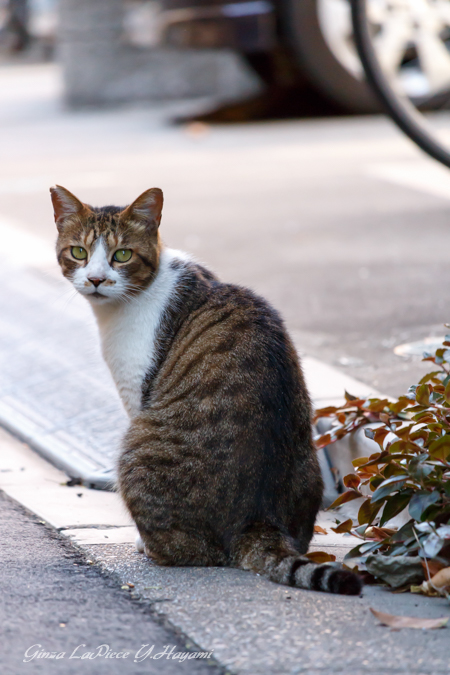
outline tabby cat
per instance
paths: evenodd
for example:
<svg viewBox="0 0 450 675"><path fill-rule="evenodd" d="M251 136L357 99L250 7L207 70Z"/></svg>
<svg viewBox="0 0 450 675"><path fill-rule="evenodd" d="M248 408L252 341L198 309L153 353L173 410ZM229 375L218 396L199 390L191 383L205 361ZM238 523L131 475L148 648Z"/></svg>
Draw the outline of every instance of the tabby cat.
<svg viewBox="0 0 450 675"><path fill-rule="evenodd" d="M126 208L89 206L58 185L50 190L58 232L57 255L63 274L89 300L99 325L103 354L131 420L118 461L118 488L139 532L137 547L159 565L231 566L258 573L275 582L297 587L346 594L360 594L361 582L356 575L333 564L314 564L306 557L322 495L322 480L311 435L311 406L297 354L278 314L268 303L245 288L220 282L212 273L181 252L162 247L159 231L163 201L161 189L148 189Z"/></svg>

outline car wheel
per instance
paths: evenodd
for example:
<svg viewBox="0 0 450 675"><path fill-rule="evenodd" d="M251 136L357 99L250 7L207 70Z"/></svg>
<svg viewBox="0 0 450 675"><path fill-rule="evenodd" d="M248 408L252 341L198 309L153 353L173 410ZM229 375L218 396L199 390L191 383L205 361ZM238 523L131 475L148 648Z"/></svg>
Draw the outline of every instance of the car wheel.
<svg viewBox="0 0 450 675"><path fill-rule="evenodd" d="M372 27L374 45L384 72L393 83L411 98L414 104L423 109L435 109L445 104L450 96L450 0L368 0L368 15ZM365 81L363 71L354 46L349 0L283 0L281 22L285 38L293 52L298 64L317 87L351 112L376 112L382 109Z"/></svg>

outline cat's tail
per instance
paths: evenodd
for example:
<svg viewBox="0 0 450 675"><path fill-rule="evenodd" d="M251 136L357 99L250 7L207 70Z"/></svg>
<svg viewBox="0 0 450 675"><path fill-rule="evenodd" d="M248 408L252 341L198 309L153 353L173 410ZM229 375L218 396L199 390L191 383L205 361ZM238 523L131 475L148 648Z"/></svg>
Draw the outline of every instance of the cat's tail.
<svg viewBox="0 0 450 675"><path fill-rule="evenodd" d="M254 572L266 577L276 583L304 589L347 595L360 595L362 588L362 581L358 575L334 563L317 564L313 562L306 557L299 555L292 539L271 526L263 524L255 524L240 537L234 547L233 562L236 567Z"/></svg>

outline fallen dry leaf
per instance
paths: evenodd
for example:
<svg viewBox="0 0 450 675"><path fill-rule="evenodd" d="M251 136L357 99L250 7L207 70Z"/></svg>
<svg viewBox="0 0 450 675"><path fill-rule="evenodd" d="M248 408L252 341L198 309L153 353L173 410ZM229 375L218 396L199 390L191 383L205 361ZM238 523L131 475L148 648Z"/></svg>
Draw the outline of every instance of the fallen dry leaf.
<svg viewBox="0 0 450 675"><path fill-rule="evenodd" d="M414 594L421 594L430 597L439 597L440 593L429 587L427 582L424 582L420 585L411 585L410 592Z"/></svg>
<svg viewBox="0 0 450 675"><path fill-rule="evenodd" d="M445 567L447 568L442 569L434 575L428 583L436 589L443 590L447 589L450 590L450 567Z"/></svg>
<svg viewBox="0 0 450 675"><path fill-rule="evenodd" d="M422 564L425 576L428 580L439 572L440 570L445 568L445 565L437 561L433 560L422 560Z"/></svg>
<svg viewBox="0 0 450 675"><path fill-rule="evenodd" d="M195 138L203 136L209 133L210 129L209 125L203 122L199 121L194 121L186 125L185 130L186 134L190 136Z"/></svg>
<svg viewBox="0 0 450 675"><path fill-rule="evenodd" d="M322 551L314 551L307 553L305 557L309 558L313 562L318 563L333 562L336 560L336 556L327 553Z"/></svg>
<svg viewBox="0 0 450 675"><path fill-rule="evenodd" d="M429 581L425 581L419 586L411 586L411 592L418 593L431 597L441 595L445 597L450 594L450 567L439 570Z"/></svg>
<svg viewBox="0 0 450 675"><path fill-rule="evenodd" d="M327 534L327 530L322 527L318 525L315 525L314 528L314 533L318 534L322 534L326 535Z"/></svg>
<svg viewBox="0 0 450 675"><path fill-rule="evenodd" d="M411 617L397 616L377 611L372 608L369 609L375 617L384 625L394 629L408 628L417 629L435 629L445 627L449 620L449 617L444 617L437 619L431 619Z"/></svg>
<svg viewBox="0 0 450 675"><path fill-rule="evenodd" d="M395 529L387 528L381 528L374 526L368 527L364 533L364 538L374 539L378 541L382 541L387 537L392 536L396 531Z"/></svg>

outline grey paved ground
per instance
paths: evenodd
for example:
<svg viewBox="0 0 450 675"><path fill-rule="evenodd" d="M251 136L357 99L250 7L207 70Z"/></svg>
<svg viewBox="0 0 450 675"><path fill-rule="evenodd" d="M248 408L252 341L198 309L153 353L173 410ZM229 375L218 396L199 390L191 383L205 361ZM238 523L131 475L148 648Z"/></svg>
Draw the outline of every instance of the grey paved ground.
<svg viewBox="0 0 450 675"><path fill-rule="evenodd" d="M354 675L443 675L450 671L449 628L436 631L392 631L377 625L368 607L391 613L424 617L450 616L450 608L445 600L428 599L410 595L393 595L380 588L366 587L362 598L344 597L285 588L246 572L220 568L157 568L128 545L97 545L85 547L83 555L66 540L0 493L0 584L2 589L0 671L4 675L53 672L68 675L83 673L139 674L144 673L214 673L220 671L199 661L144 660L136 665L131 658L143 644L155 645L154 654L160 653L166 645L175 645L176 651L196 650L195 643L207 651L211 651L226 670L247 675L325 675L339 673ZM114 651L131 651L130 658L123 660L98 658L84 661L69 658L75 648L83 643L89 652L105 643ZM27 663L23 662L25 652L34 645L41 645L46 652L66 652L65 658L57 661L36 658ZM155 621L154 611L165 625L175 626L178 636ZM134 583L133 591L121 590L121 583ZM85 563L89 559L98 562L93 565ZM30 656L41 648L28 651Z"/></svg>
<svg viewBox="0 0 450 675"><path fill-rule="evenodd" d="M58 673L68 675L83 673L117 675L138 675L142 673L214 675L223 672L209 660L210 665L202 659L178 661L163 656L156 660L149 657L164 652L165 645L175 646L174 653L196 651L195 645L181 635L167 629L155 617L148 602L130 597L130 593L121 591L117 581L87 563L85 558L66 540L25 511L0 492L0 584L1 588L0 619L1 626L0 671L3 675L14 675ZM75 659L78 654L93 652L102 644L109 645L111 652L130 652L127 658L113 658ZM43 652L65 652L64 658L53 660L30 656ZM139 653L142 658L154 644L154 651L139 663L133 660L143 645L150 645ZM79 645L86 645L77 650L71 660L70 656ZM25 652L30 660L24 663Z"/></svg>
<svg viewBox="0 0 450 675"><path fill-rule="evenodd" d="M312 675L345 673L349 675L439 675L450 672L450 630L426 631L410 630L394 631L378 625L368 608L405 616L432 617L450 616L450 608L446 600L419 597L409 594L395 595L378 587L366 587L362 598L338 596L282 587L246 572L231 569L163 568L153 566L129 545L111 546L95 545L87 549L90 555L101 561L102 568L134 582L138 592L157 602L156 608L206 649L212 649L220 661L232 670L247 675L293 675L297 673Z"/></svg>

